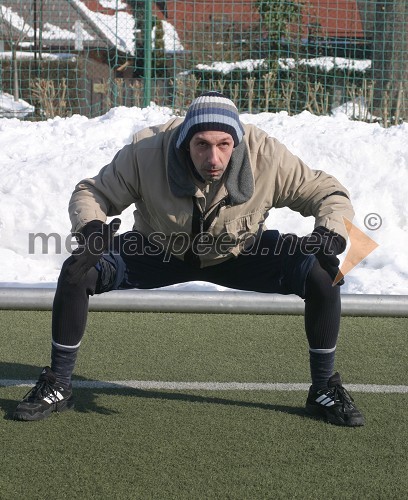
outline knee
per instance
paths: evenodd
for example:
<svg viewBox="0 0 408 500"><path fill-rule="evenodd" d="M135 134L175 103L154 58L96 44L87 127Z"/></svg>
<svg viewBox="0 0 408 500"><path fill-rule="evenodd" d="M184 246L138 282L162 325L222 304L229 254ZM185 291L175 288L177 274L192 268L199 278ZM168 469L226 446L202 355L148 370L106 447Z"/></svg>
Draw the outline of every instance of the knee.
<svg viewBox="0 0 408 500"><path fill-rule="evenodd" d="M60 274L58 280L57 288L65 291L63 292L68 294L73 293L82 293L80 292L85 291L89 294L93 295L95 292L96 285L98 278L99 273L94 267L89 270L79 282L73 284L68 278L68 273L70 266L75 262L72 255L65 260L61 269Z"/></svg>
<svg viewBox="0 0 408 500"><path fill-rule="evenodd" d="M317 259L316 259L310 271L306 280L305 295L305 300L311 299L315 300L317 299L322 301L329 300L331 301L340 299L340 286L333 286L333 281L328 272L321 267Z"/></svg>
<svg viewBox="0 0 408 500"><path fill-rule="evenodd" d="M66 286L70 284L68 278L70 268L73 264L74 262L74 258L72 255L66 259L63 264L60 273L58 280L58 284Z"/></svg>

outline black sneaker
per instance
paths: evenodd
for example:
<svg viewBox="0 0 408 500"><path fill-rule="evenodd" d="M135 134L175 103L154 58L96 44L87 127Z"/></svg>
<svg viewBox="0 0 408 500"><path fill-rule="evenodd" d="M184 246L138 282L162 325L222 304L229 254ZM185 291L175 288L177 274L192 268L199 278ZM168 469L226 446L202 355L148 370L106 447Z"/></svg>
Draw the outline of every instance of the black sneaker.
<svg viewBox="0 0 408 500"><path fill-rule="evenodd" d="M56 378L54 373L49 367L45 367L42 371L38 381L34 387L27 393L17 407L13 417L16 420L32 421L45 419L53 412L61 412L73 408L74 404L71 387L67 388L60 386L56 383Z"/></svg>
<svg viewBox="0 0 408 500"><path fill-rule="evenodd" d="M364 417L354 404L354 400L342 385L340 376L337 372L328 380L328 389L323 389L318 391L314 391L310 388L306 404L306 412L313 416L325 419L328 422L337 425L354 427L364 425Z"/></svg>

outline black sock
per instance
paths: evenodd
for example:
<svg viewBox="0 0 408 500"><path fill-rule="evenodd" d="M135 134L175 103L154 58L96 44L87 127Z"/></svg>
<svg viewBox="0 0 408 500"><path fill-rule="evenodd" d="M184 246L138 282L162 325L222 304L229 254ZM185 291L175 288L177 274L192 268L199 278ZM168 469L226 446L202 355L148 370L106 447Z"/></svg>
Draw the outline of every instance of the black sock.
<svg viewBox="0 0 408 500"><path fill-rule="evenodd" d="M64 346L72 346L80 343L84 334L88 315L89 296L94 294L99 272L94 268L88 271L84 279L77 284L72 284L68 283L65 277L67 268L69 264L69 258L64 264L59 278L53 303L52 322L52 338L55 343Z"/></svg>
<svg viewBox="0 0 408 500"><path fill-rule="evenodd" d="M51 370L55 373L57 382L64 387L69 387L72 375L75 365L79 348L85 329L88 312L89 295L94 294L99 272L94 267L89 271L84 280L75 285L68 283L65 277L67 267L71 259L67 259L63 266L58 283L53 305L52 328Z"/></svg>
<svg viewBox="0 0 408 500"><path fill-rule="evenodd" d="M319 349L309 350L310 360L310 368L312 383L312 387L315 392L321 389L325 389L328 387L327 383L329 379L333 373L335 357L335 347L333 350L329 350Z"/></svg>
<svg viewBox="0 0 408 500"><path fill-rule="evenodd" d="M305 311L305 327L309 345L310 359L310 369L313 389L316 390L327 388L327 382L333 373L336 343L337 343L340 323L341 309L340 290L338 286L332 286L332 280L326 271L322 269L317 259L310 272L306 282Z"/></svg>
<svg viewBox="0 0 408 500"><path fill-rule="evenodd" d="M69 387L71 383L71 378L75 365L79 348L79 345L74 347L68 346L63 346L56 344L53 341L51 356L51 369L55 374L57 383L64 387Z"/></svg>

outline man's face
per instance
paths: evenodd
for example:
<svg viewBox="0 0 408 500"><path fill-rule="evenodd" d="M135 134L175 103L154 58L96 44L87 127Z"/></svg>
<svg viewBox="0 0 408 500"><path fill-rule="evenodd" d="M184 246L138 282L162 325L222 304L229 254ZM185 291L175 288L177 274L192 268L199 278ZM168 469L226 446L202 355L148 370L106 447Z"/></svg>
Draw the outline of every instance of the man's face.
<svg viewBox="0 0 408 500"><path fill-rule="evenodd" d="M220 179L227 168L234 148L234 142L232 136L228 133L216 131L197 132L192 138L189 145L189 150L192 161L196 169L203 179L208 182L212 182Z"/></svg>

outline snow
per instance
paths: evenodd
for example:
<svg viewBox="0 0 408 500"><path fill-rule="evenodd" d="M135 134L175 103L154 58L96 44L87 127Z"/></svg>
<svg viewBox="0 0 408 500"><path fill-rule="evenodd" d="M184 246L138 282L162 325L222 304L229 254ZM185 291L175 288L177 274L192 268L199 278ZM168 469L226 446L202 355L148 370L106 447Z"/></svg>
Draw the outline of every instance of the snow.
<svg viewBox="0 0 408 500"><path fill-rule="evenodd" d="M71 0L77 9L88 19L92 21L110 42L120 50L131 54L135 54L135 23L134 18L130 13L125 10L127 6L124 2L113 0L100 0L101 7L110 8L116 11L115 15L109 15L92 11L81 0ZM41 35L44 40L77 40L79 36L81 42L93 40L93 38L84 28L81 22L77 21L78 25L73 24L71 30L63 29L48 22L44 23ZM17 14L12 9L0 6L0 16L7 20L16 29L22 32L20 46L28 45L24 42L24 37L33 37L34 31L27 21ZM164 49L166 53L181 52L185 50L174 27L171 23L163 20L164 42ZM156 47L154 42L155 38L156 27L152 28L152 48ZM23 53L22 57L27 57ZM82 50L82 47L77 49Z"/></svg>
<svg viewBox="0 0 408 500"><path fill-rule="evenodd" d="M28 36L32 37L34 32L32 28L25 22L24 18L20 16L11 9L0 4L0 18L5 20L11 24L15 29L21 31L21 40L24 36Z"/></svg>
<svg viewBox="0 0 408 500"><path fill-rule="evenodd" d="M72 62L76 62L77 56L72 54L66 53L55 53L55 54L43 52L41 54L41 59L50 61L63 60L67 60ZM33 60L37 56L38 58L38 52L36 55L34 52L26 51L16 51L16 55L18 60ZM0 52L0 60L11 60L14 54L10 51L6 51L4 52Z"/></svg>
<svg viewBox="0 0 408 500"><path fill-rule="evenodd" d="M69 198L77 182L85 177L95 175L105 164L109 163L117 151L131 141L133 133L147 126L163 123L173 116L172 110L152 105L147 108L114 108L103 116L91 119L77 115L67 118L56 118L41 122L27 122L12 118L0 118L0 190L1 194L0 217L0 286L16 286L55 287L61 266L71 249L70 224L67 209ZM380 246L346 276L346 283L342 289L343 293L402 295L408 294L408 222L406 201L408 172L408 122L385 129L375 123L351 121L340 107L332 116L315 116L306 111L293 117L284 112L277 113L241 114L241 121L255 124L282 142L312 168L325 170L338 178L350 191L356 214L353 223ZM268 227L299 234L308 234L313 228L313 218L305 218L287 209L272 210L267 220ZM189 289L224 290L220 286L204 283L178 285ZM122 214L121 232L132 227L132 207ZM378 230L372 230L375 220L368 214L378 214L382 223ZM48 240L41 240L37 233L48 235Z"/></svg>
<svg viewBox="0 0 408 500"><path fill-rule="evenodd" d="M355 70L364 72L371 67L371 60L348 59L337 57L318 57L309 59L279 58L278 63L281 69L292 69L298 66L305 65L322 69L328 72L335 68L340 69ZM214 62L210 65L204 64L197 64L197 69L202 70L214 71L220 73L227 74L237 69L244 69L251 72L268 62L264 59L248 59L243 61L231 62Z"/></svg>
<svg viewBox="0 0 408 500"><path fill-rule="evenodd" d="M347 70L354 70L364 72L371 67L371 60L357 59L353 59L325 56L327 57L319 57L307 59L300 59L296 60L292 58L280 59L279 61L280 67L287 69L291 69L297 66L307 65L308 66L323 69L328 72L334 69Z"/></svg>
<svg viewBox="0 0 408 500"><path fill-rule="evenodd" d="M161 21L162 25L163 33L164 51L167 53L179 52L183 52L184 48L180 41L178 34L173 25L166 20ZM156 26L154 26L152 30L152 48L155 49Z"/></svg>
<svg viewBox="0 0 408 500"><path fill-rule="evenodd" d="M35 108L27 102L22 99L15 101L13 96L7 93L0 92L0 117L10 118L14 117L18 117L22 118L33 112Z"/></svg>
<svg viewBox="0 0 408 500"><path fill-rule="evenodd" d="M120 50L133 54L135 46L134 37L134 17L129 13L122 11L123 7L122 2L115 15L108 15L95 12L87 8L83 2L79 0L72 0L73 5L87 17L85 18L92 20L95 24L104 34L109 41Z"/></svg>

